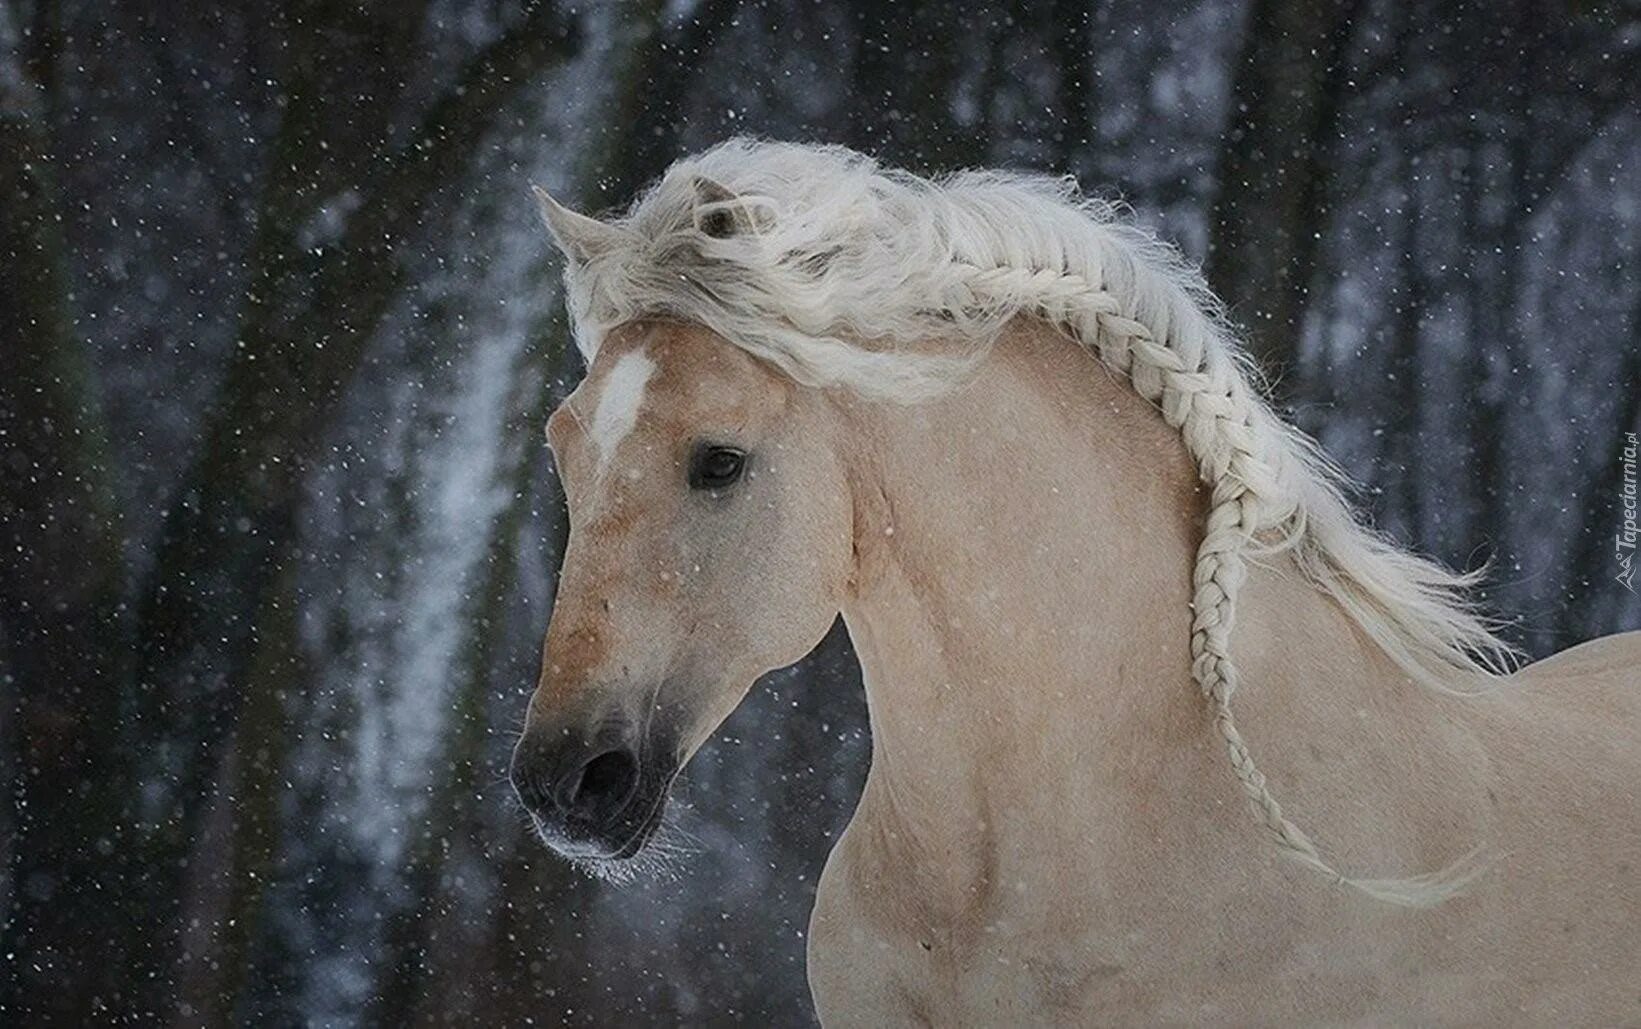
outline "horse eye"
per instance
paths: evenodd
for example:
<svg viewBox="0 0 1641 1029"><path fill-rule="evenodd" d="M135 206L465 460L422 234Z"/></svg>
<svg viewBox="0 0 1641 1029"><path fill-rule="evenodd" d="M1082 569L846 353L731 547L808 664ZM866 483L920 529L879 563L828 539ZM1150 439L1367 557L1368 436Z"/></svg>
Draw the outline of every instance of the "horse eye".
<svg viewBox="0 0 1641 1029"><path fill-rule="evenodd" d="M731 486L742 476L747 456L741 451L730 447L709 445L702 445L696 449L690 468L689 479L690 486L695 489L718 490Z"/></svg>

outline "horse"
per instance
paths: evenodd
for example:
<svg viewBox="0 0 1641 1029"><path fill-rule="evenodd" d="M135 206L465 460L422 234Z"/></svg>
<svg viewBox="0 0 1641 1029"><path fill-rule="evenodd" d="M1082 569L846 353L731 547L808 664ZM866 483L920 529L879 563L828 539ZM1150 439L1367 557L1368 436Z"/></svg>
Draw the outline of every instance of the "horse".
<svg viewBox="0 0 1641 1029"><path fill-rule="evenodd" d="M872 732L869 777L819 880L806 947L812 998L824 1025L1357 1022L1618 1024L1641 1022L1641 632L1610 636L1524 666L1474 600L1476 580L1415 555L1370 529L1320 448L1275 414L1234 330L1195 270L1115 206L1082 196L1069 181L986 170L924 179L840 147L735 139L679 162L615 219L575 214L538 189L541 214L565 259L565 300L587 375L546 423L571 521L543 658L509 776L542 841L593 873L623 879L666 834L669 784L762 674L803 658L841 614L862 667Z"/></svg>

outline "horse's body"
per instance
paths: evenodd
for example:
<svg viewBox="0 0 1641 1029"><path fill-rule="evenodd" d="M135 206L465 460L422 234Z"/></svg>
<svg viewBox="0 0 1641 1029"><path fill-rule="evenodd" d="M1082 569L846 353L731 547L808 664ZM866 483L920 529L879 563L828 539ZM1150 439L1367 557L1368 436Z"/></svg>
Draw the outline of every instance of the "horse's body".
<svg viewBox="0 0 1641 1029"><path fill-rule="evenodd" d="M861 531L866 572L843 611L866 677L875 748L862 802L821 879L810 937L810 973L819 1012L828 1025L1302 1022L1616 1024L1641 1021L1641 633L1594 642L1533 666L1488 697L1450 698L1414 684L1361 637L1337 607L1278 559L1254 572L1239 607L1242 720L1278 793L1342 866L1374 872L1438 867L1481 845L1489 866L1465 894L1434 908L1408 910L1343 889L1272 853L1247 815L1189 676L1190 554L1203 529L1194 471L1156 412L1048 328L1023 325L1005 335L970 388L915 407L859 406L853 430L871 453L885 497Z"/></svg>
<svg viewBox="0 0 1641 1029"><path fill-rule="evenodd" d="M547 220L572 262L567 279L590 374L548 425L573 518L539 689L512 770L519 793L549 843L600 871L628 869L657 831L671 778L762 672L798 659L842 611L865 672L873 735L873 764L859 807L820 881L809 942L811 983L822 1020L843 1025L1189 1022L1641 1023L1641 633L1591 643L1503 679L1489 670L1496 642L1464 602L1465 580L1377 541L1355 523L1308 449L1253 396L1223 334L1176 268L1135 236L1022 183L980 176L944 187L885 175L843 152L737 144L673 171L616 227L544 203Z"/></svg>

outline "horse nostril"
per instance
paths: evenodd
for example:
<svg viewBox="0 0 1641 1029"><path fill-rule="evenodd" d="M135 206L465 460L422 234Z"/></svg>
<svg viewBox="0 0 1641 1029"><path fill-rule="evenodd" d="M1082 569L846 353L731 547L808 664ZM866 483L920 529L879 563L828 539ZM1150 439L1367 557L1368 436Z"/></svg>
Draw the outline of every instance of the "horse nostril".
<svg viewBox="0 0 1641 1029"><path fill-rule="evenodd" d="M527 762L514 758L509 770L509 778L516 794L525 807L532 812L541 812L549 805L549 798L532 766Z"/></svg>
<svg viewBox="0 0 1641 1029"><path fill-rule="evenodd" d="M638 765L635 755L628 750L616 749L596 755L563 779L555 792L554 799L561 811L595 823L606 822L622 809L637 785Z"/></svg>

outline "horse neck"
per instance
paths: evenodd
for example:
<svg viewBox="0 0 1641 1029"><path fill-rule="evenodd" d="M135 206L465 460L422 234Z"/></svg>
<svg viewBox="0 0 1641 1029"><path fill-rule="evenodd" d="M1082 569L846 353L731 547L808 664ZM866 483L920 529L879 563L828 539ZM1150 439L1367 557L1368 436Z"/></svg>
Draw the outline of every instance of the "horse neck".
<svg viewBox="0 0 1641 1029"><path fill-rule="evenodd" d="M862 470L856 488L859 573L843 613L863 667L874 738L872 787L913 823L956 825L949 813L969 808L990 825L997 809L1016 810L1048 781L1087 797L1132 780L1136 752L1168 753L1175 741L1207 752L1208 713L1189 672L1191 576L1207 500L1178 436L1130 387L1046 325L1020 321L1006 330L969 385L937 400L909 407L859 404L852 409ZM1267 694L1258 707L1283 702L1306 687L1290 670L1286 649L1268 642L1277 620L1311 651L1330 655L1329 689L1306 703L1347 705L1387 670L1326 598L1291 574L1255 568L1234 636L1252 692Z"/></svg>

